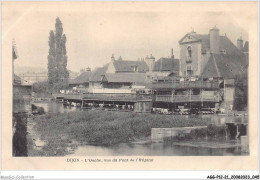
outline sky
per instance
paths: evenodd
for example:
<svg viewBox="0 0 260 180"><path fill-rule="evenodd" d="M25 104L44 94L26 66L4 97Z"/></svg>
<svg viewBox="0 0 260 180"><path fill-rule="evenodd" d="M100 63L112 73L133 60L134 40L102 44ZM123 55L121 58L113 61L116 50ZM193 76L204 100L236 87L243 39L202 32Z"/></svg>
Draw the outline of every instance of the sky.
<svg viewBox="0 0 260 180"><path fill-rule="evenodd" d="M55 28L55 19L59 17L63 25L63 31L67 37L67 43L68 69L78 73L81 68L91 67L92 69L102 66L106 63L110 62L111 55L114 54L116 59L120 56L125 60L137 60L151 54L157 59L170 56L171 48L173 48L175 57L179 58L179 46L178 41L187 33L193 30L200 34L208 34L210 28L217 26L220 30L220 35L225 35L236 45L237 39L241 36L245 42L248 40L249 36L247 23L251 15L242 11L253 4L248 3L242 4L231 2L222 3L214 2L215 3L167 2L101 2L3 2L2 19L2 43L11 42L14 37L20 57L15 61L15 66L40 67L47 69L48 44L49 32Z"/></svg>

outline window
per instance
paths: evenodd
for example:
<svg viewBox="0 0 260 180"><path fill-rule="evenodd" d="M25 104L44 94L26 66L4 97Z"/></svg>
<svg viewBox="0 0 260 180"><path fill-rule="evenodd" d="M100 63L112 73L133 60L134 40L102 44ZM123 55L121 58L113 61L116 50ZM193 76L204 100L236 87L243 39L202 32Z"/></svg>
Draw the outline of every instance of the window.
<svg viewBox="0 0 260 180"><path fill-rule="evenodd" d="M189 76L193 74L192 70L192 66L191 65L187 65L186 68L186 75Z"/></svg>
<svg viewBox="0 0 260 180"><path fill-rule="evenodd" d="M132 67L134 72L138 71L138 66L135 64L130 66Z"/></svg>
<svg viewBox="0 0 260 180"><path fill-rule="evenodd" d="M134 70L136 73L137 69L137 66L134 66Z"/></svg>
<svg viewBox="0 0 260 180"><path fill-rule="evenodd" d="M189 59L190 57L191 59L192 53L191 46L188 46L187 51Z"/></svg>

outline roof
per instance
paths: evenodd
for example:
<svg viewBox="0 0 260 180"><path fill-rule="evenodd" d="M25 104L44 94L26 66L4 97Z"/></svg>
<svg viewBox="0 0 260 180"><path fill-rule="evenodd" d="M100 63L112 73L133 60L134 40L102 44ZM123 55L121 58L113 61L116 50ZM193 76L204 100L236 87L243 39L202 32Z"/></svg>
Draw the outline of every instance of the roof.
<svg viewBox="0 0 260 180"><path fill-rule="evenodd" d="M219 36L219 46L220 51L223 50L225 50L225 53L228 54L234 54L238 55L242 54L242 51L237 48L227 36ZM182 43L182 41L188 36L194 37L193 38L193 40L189 42L201 42L202 49L205 50L209 50L210 48L210 38L209 34L199 34L192 32L194 33L187 33L179 42L181 45Z"/></svg>
<svg viewBox="0 0 260 180"><path fill-rule="evenodd" d="M220 36L220 50L225 50L226 52L226 54L233 55L241 55L243 54L242 51L237 48L228 37L224 36Z"/></svg>
<svg viewBox="0 0 260 180"><path fill-rule="evenodd" d="M119 61L115 61L113 62L115 69L116 72L134 72L134 67L132 66L137 66L137 72L147 72L149 70L147 64L143 61L135 61L125 60L121 60Z"/></svg>
<svg viewBox="0 0 260 180"><path fill-rule="evenodd" d="M105 78L102 79L104 79L108 82L118 82L135 83L141 83L146 81L146 75L143 73L107 73L106 75L105 73Z"/></svg>
<svg viewBox="0 0 260 180"><path fill-rule="evenodd" d="M248 41L246 41L242 50L244 52L249 52L249 46Z"/></svg>
<svg viewBox="0 0 260 180"><path fill-rule="evenodd" d="M79 84L88 83L91 75L93 73L90 71L86 71L88 72L84 72L74 79L69 82L69 84Z"/></svg>
<svg viewBox="0 0 260 180"><path fill-rule="evenodd" d="M92 73L89 79L90 83L91 81L94 82L101 82L102 76L103 75L106 73L108 66L108 64L107 64L102 67L96 68Z"/></svg>
<svg viewBox="0 0 260 180"><path fill-rule="evenodd" d="M31 86L31 83L22 79L18 76L14 74L14 78L13 76L14 80L13 85L27 86Z"/></svg>
<svg viewBox="0 0 260 180"><path fill-rule="evenodd" d="M14 80L13 84L14 82L14 85L20 85L21 83L22 82L20 77L14 74L14 78L13 76Z"/></svg>
<svg viewBox="0 0 260 180"><path fill-rule="evenodd" d="M238 55L218 54L212 54L209 59L208 63L206 64L204 69L201 75L203 77L208 77L206 78L215 77L222 77L225 79L231 79L235 77L237 75L245 74L247 73L247 69L248 61L245 55Z"/></svg>
<svg viewBox="0 0 260 180"><path fill-rule="evenodd" d="M153 71L179 71L179 59L165 58L161 58L155 62L153 69Z"/></svg>

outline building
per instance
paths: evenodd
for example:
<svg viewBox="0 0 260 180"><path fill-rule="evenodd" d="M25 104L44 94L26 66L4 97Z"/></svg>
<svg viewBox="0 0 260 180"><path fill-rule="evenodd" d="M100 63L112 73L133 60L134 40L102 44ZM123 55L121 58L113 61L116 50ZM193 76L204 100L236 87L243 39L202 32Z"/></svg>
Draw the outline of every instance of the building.
<svg viewBox="0 0 260 180"><path fill-rule="evenodd" d="M18 76L14 74L13 81L13 113L26 113L31 112L31 107L32 89L32 85L27 82L23 80Z"/></svg>
<svg viewBox="0 0 260 180"><path fill-rule="evenodd" d="M202 73L212 54L220 54L229 55L234 57L228 59L236 58L238 56L244 56L241 46L241 41L239 40L238 47L235 46L227 36L220 36L218 27L213 27L215 28L210 29L209 34L199 34L194 31L186 34L179 42L180 48L180 76L200 76ZM237 65L240 66L240 64ZM246 57L245 60L246 62Z"/></svg>
<svg viewBox="0 0 260 180"><path fill-rule="evenodd" d="M227 36L223 36L219 34L219 29L216 27L210 29L209 34L199 34L194 31L186 34L179 42L180 48L180 59L176 59L173 54L173 49L171 52L171 57L163 57L155 61L155 58L152 54L143 59L137 61L129 60L124 60L121 56L117 59L112 55L110 62L102 67L96 69L92 72L88 74L84 73L72 81L71 84L86 89L88 93L97 93L101 98L101 93L104 97L111 96L120 96L121 100L127 94L129 95L134 93L147 94L151 93L152 97L148 100L143 99L135 102L137 112L149 111L148 109L153 106L167 108L172 110L178 107L199 108L222 108L230 110L244 110L247 103L247 90L248 54L248 41L244 45L241 37L237 41L237 46L234 45ZM103 104L107 99L103 98ZM93 94L88 96L89 99ZM241 104L245 105L243 108Z"/></svg>
<svg viewBox="0 0 260 180"><path fill-rule="evenodd" d="M79 90L83 90L83 91L87 88L89 88L89 82L91 81L89 81L92 74L92 72L91 71L88 71L84 72L74 79L70 80L69 83L69 87L70 89Z"/></svg>
<svg viewBox="0 0 260 180"><path fill-rule="evenodd" d="M142 73L147 73L145 72L149 71L149 67L151 68L152 65L148 66L147 62L148 63L152 64L152 63L148 57L146 62L142 60L138 61L130 60L123 60L121 56L120 57L118 60L115 60L114 55L112 55L110 63L108 65L108 69L107 67L106 73ZM152 58L151 61L153 61Z"/></svg>
<svg viewBox="0 0 260 180"><path fill-rule="evenodd" d="M210 79L217 78L219 79L219 84L221 93L223 97L223 103L221 104L223 108L228 109L244 110L247 105L247 99L244 98L247 97L247 91L248 85L247 76L248 70L247 72L248 63L244 55L239 55L217 54L212 54L205 67L201 75L204 78Z"/></svg>
<svg viewBox="0 0 260 180"><path fill-rule="evenodd" d="M223 100L222 107L226 109L239 109L236 105L239 99L243 99L240 94L245 94L247 91L247 70L249 61L248 57L248 41L244 45L241 37L237 41L237 46L234 45L227 36L222 36L219 34L219 30L216 26L209 30L209 34L199 34L195 32L188 33L179 41L180 49L180 68L179 75L187 77L197 77L204 80L210 80L217 79L219 83L220 91L222 95ZM236 81L240 81L237 79L244 79L244 84L239 89L236 85Z"/></svg>
<svg viewBox="0 0 260 180"><path fill-rule="evenodd" d="M153 70L152 71L153 77L162 76L175 76L179 74L179 59L174 58L173 49L171 49L171 57L162 57L155 62L153 66Z"/></svg>

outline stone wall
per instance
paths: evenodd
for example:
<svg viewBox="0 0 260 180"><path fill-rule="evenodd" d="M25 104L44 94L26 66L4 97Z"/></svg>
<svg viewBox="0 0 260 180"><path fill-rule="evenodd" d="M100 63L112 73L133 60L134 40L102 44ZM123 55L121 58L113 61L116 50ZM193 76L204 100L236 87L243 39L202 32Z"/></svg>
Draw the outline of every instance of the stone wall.
<svg viewBox="0 0 260 180"><path fill-rule="evenodd" d="M31 86L15 85L13 87L13 111L14 113L25 112L31 112L31 104L32 92L32 88Z"/></svg>

